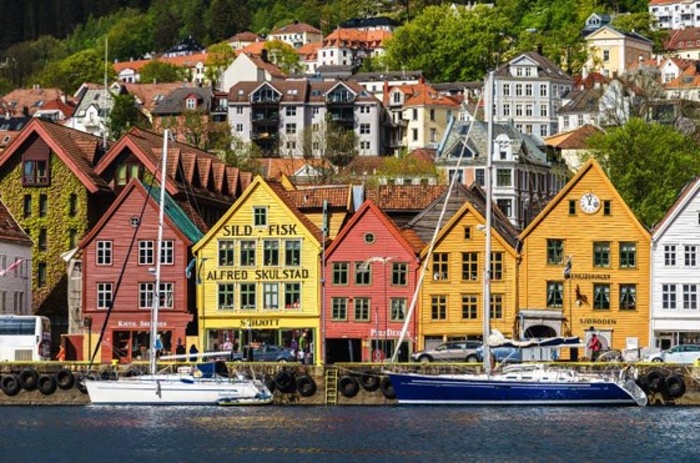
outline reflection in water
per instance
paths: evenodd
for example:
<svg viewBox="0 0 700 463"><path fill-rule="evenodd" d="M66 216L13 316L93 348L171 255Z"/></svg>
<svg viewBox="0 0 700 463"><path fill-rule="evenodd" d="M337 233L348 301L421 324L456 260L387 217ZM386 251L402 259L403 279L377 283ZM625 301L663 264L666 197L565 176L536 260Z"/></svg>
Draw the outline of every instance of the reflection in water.
<svg viewBox="0 0 700 463"><path fill-rule="evenodd" d="M653 460L659 455L672 455L679 461L695 460L700 449L700 408L596 408L396 407L305 407L299 406L238 408L234 407L90 407L2 407L3 422L13 424L0 435L3 461L26 461L40 458L54 462L96 460L102 462L123 462L137 457L150 461L178 462L185 461L302 462L412 462L431 463L475 461L610 461Z"/></svg>

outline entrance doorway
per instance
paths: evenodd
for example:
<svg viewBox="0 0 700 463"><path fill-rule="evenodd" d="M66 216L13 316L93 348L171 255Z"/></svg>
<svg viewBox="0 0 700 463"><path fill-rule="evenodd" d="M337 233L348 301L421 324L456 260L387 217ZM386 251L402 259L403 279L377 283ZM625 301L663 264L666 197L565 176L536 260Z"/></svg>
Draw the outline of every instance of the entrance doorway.
<svg viewBox="0 0 700 463"><path fill-rule="evenodd" d="M326 345L327 353L326 358L326 362L330 364L340 362L358 362L362 361L362 344L361 339L349 338L344 338L342 339L326 339Z"/></svg>

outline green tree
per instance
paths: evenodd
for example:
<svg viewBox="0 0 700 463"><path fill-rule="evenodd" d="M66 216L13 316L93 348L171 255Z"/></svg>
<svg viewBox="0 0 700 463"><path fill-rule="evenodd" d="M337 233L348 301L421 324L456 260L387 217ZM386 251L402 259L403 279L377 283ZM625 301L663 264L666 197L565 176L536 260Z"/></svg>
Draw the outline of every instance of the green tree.
<svg viewBox="0 0 700 463"><path fill-rule="evenodd" d="M293 74L299 71L299 56L293 47L286 43L278 40L265 42L264 49L267 50L271 61L281 69L285 74Z"/></svg>
<svg viewBox="0 0 700 463"><path fill-rule="evenodd" d="M682 187L696 176L700 170L699 146L695 141L668 126L655 123L648 123L639 118L632 118L623 126L612 128L605 133L593 137L588 141L592 154L601 165L624 200L642 222L651 227L660 220L675 200Z"/></svg>
<svg viewBox="0 0 700 463"><path fill-rule="evenodd" d="M107 35L109 42L109 56L121 60L137 59L145 54L154 50L154 45L151 31L152 27L151 18L146 15L140 14L122 19L112 27Z"/></svg>
<svg viewBox="0 0 700 463"><path fill-rule="evenodd" d="M111 139L117 139L129 130L133 126L145 128L149 128L148 120L138 108L136 102L135 97L129 94L112 94L113 104L109 119L109 134Z"/></svg>
<svg viewBox="0 0 700 463"><path fill-rule="evenodd" d="M611 25L622 32L635 32L652 41L653 43L653 49L655 53L664 53L664 42L668 37L668 32L663 30L655 30L653 27L653 17L647 12L615 16Z"/></svg>
<svg viewBox="0 0 700 463"><path fill-rule="evenodd" d="M41 73L38 79L42 86L47 87L55 87L59 88L68 94L74 93L79 86L86 82L102 82L104 78L105 69L107 69L107 77L110 81L116 78L116 74L111 66L105 67L103 54L98 50L93 48L82 51L69 56L61 61L50 63Z"/></svg>
<svg viewBox="0 0 700 463"><path fill-rule="evenodd" d="M205 74L208 80L213 83L217 82L227 67L232 63L236 56L234 50L226 42L222 42L209 46L207 49L207 57L205 65Z"/></svg>
<svg viewBox="0 0 700 463"><path fill-rule="evenodd" d="M141 68L141 82L146 83L157 83L176 82L184 79L186 72L185 70L172 64L156 60L152 60Z"/></svg>
<svg viewBox="0 0 700 463"><path fill-rule="evenodd" d="M205 18L207 26L208 36L212 42L216 42L227 39L236 33L245 29L250 21L249 10L244 0L212 0L211 4Z"/></svg>

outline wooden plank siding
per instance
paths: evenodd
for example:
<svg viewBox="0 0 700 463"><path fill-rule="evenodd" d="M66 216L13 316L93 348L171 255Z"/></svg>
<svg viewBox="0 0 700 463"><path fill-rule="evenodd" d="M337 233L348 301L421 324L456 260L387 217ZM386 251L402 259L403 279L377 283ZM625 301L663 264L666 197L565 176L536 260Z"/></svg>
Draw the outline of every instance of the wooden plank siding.
<svg viewBox="0 0 700 463"><path fill-rule="evenodd" d="M611 348L624 349L628 337L638 337L640 347L648 344L649 308L650 235L629 209L597 163L589 161L520 236L522 244L519 286L519 305L521 310L530 309L557 312L563 315L569 326L561 328L565 331L557 334L579 336L584 340L590 327L605 332L611 342ZM563 307L547 307L547 282L564 282ZM594 284L610 284L610 309L594 309ZM620 284L636 285L636 309L620 309ZM620 243L634 243L636 247L636 267L623 269L620 264ZM610 265L605 267L594 266L594 245L597 241L610 243ZM548 264L547 243L549 239L563 240L563 257L560 263ZM582 195L593 192L601 200L601 206L595 213L585 213L580 207ZM567 256L572 258L571 279L565 281L564 272ZM609 205L609 214L605 213L606 201ZM577 286L580 297L577 302Z"/></svg>

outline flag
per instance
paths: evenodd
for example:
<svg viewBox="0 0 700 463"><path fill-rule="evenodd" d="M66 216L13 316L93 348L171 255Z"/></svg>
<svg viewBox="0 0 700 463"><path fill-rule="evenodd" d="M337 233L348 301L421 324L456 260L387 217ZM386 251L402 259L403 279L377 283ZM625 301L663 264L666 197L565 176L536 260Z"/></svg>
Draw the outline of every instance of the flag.
<svg viewBox="0 0 700 463"><path fill-rule="evenodd" d="M572 264L571 257L569 256L566 263L563 274L565 279L567 279L571 278L571 272Z"/></svg>
<svg viewBox="0 0 700 463"><path fill-rule="evenodd" d="M11 271L17 268L24 260L25 259L17 259L17 260L4 270L0 270L0 276L4 276Z"/></svg>
<svg viewBox="0 0 700 463"><path fill-rule="evenodd" d="M196 258L192 258L185 270L185 275L187 279L190 279L192 276L192 272L195 266L196 262Z"/></svg>

